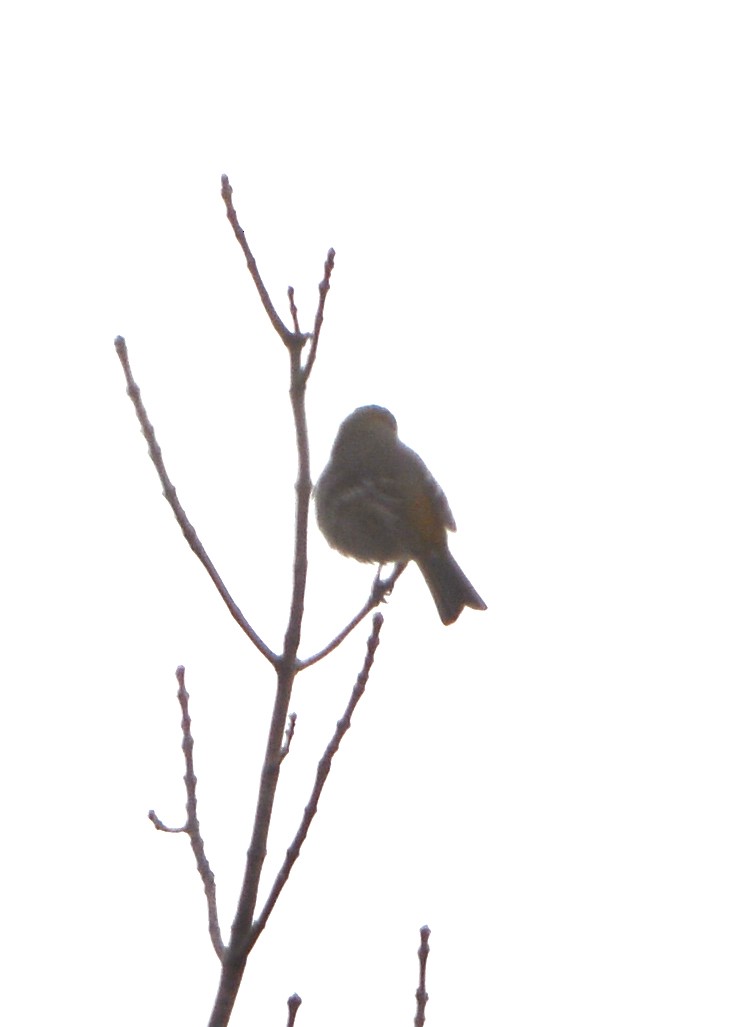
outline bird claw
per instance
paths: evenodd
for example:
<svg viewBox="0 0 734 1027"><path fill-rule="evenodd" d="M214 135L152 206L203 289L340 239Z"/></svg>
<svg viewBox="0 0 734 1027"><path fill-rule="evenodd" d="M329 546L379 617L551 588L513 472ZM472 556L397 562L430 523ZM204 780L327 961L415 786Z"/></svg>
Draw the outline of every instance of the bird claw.
<svg viewBox="0 0 734 1027"><path fill-rule="evenodd" d="M381 573L384 564L379 565L372 587L370 599L371 604L378 605L386 601L390 595L398 578L408 564L401 562L396 562L394 566L393 570L387 578L383 579Z"/></svg>

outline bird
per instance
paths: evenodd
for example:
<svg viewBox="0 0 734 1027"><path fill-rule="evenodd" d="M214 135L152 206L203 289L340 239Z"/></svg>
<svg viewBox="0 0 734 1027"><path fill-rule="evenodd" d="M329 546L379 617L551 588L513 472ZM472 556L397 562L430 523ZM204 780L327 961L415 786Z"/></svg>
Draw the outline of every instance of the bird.
<svg viewBox="0 0 734 1027"><path fill-rule="evenodd" d="M447 532L456 530L456 524L445 495L419 455L399 440L396 419L390 411L379 405L360 406L346 417L338 429L329 460L314 488L315 509L318 526L332 548L359 561L379 564L415 562L425 579L443 624L453 624L464 608L487 610L485 604L449 550Z"/></svg>

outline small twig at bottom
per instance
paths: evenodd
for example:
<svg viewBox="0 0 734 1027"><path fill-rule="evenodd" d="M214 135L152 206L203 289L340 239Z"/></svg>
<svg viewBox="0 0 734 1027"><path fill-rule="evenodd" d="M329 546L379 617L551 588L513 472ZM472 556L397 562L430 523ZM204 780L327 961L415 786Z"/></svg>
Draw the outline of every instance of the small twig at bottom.
<svg viewBox="0 0 734 1027"><path fill-rule="evenodd" d="M425 1011L428 999L428 995L426 989L426 967L429 950L428 939L431 933L428 926L423 926L420 930L421 943L418 951L419 961L419 985L416 993L417 1011L414 1021L415 1027L422 1027L425 1023Z"/></svg>

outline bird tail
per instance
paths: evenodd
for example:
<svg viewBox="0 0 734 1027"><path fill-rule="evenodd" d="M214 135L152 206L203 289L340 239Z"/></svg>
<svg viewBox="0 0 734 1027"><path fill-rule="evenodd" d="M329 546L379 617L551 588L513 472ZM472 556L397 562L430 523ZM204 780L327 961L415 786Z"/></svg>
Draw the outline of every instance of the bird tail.
<svg viewBox="0 0 734 1027"><path fill-rule="evenodd" d="M416 561L426 581L442 621L446 625L454 623L465 606L478 610L487 610L486 605L474 588L447 547L443 549L434 549Z"/></svg>

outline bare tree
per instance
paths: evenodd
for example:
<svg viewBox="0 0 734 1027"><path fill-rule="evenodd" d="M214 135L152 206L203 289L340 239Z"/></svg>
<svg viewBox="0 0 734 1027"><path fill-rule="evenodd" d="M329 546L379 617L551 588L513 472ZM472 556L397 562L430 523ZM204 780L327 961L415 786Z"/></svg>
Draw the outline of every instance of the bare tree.
<svg viewBox="0 0 734 1027"><path fill-rule="evenodd" d="M305 404L306 388L315 364L334 262L334 250L328 252L312 331L301 331L293 288L287 290L292 329L280 318L261 277L232 202L232 189L226 176L222 176L222 195L229 219L264 308L289 357L291 406L294 420L297 457L295 539L290 611L280 653L260 638L234 600L186 514L167 471L160 448L132 372L125 339L118 337L115 344L135 410L166 498L191 549L204 566L233 618L274 671L276 686L242 885L228 943L223 942L216 896L215 877L207 859L198 819L192 736L184 667L177 668L178 700L181 705L187 816L183 827L168 828L151 809L149 817L158 830L188 834L205 891L211 941L222 968L209 1023L210 1027L224 1027L229 1023L249 955L267 923L305 841L334 758L366 686L374 659L383 622L382 613L374 613L363 664L357 676L349 701L318 764L307 806L268 892L258 911L258 897L281 765L288 754L295 727L295 714L288 713L295 676L330 654L390 592L405 565L397 565L387 580L377 576L369 597L340 633L319 651L303 659L299 655L307 570L307 531L309 502L312 488ZM425 1021L425 974L428 928L421 929L420 973L415 1024ZM288 1023L293 1025L301 999L295 994L288 1001Z"/></svg>

